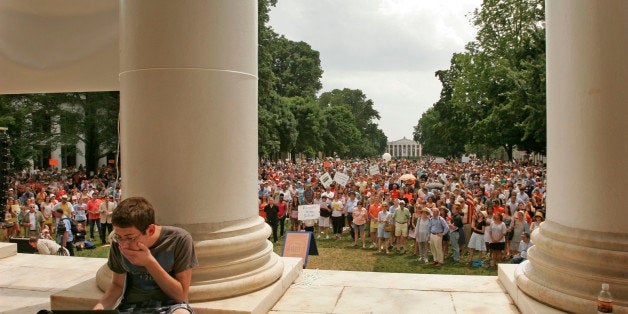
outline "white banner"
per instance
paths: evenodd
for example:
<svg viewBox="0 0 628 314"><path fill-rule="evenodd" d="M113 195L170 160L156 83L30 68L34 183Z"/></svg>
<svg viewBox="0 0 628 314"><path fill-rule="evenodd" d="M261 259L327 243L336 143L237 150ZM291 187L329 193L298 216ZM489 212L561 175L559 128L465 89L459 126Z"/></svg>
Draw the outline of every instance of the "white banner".
<svg viewBox="0 0 628 314"><path fill-rule="evenodd" d="M435 163L442 164L446 163L446 162L445 158L441 157L439 157L435 159Z"/></svg>
<svg viewBox="0 0 628 314"><path fill-rule="evenodd" d="M369 167L369 172L371 176L379 174L379 167L377 165L373 165Z"/></svg>
<svg viewBox="0 0 628 314"><path fill-rule="evenodd" d="M469 163L470 159L470 157L462 157L461 162L464 163Z"/></svg>
<svg viewBox="0 0 628 314"><path fill-rule="evenodd" d="M326 172L319 178L321 183L326 188L330 186L333 181L330 175Z"/></svg>
<svg viewBox="0 0 628 314"><path fill-rule="evenodd" d="M298 220L302 221L314 219L318 219L320 216L320 205L318 204L314 204L310 205L299 205L298 208Z"/></svg>
<svg viewBox="0 0 628 314"><path fill-rule="evenodd" d="M349 176L347 174L340 172L336 172L334 177L334 181L343 186L346 186L349 180Z"/></svg>

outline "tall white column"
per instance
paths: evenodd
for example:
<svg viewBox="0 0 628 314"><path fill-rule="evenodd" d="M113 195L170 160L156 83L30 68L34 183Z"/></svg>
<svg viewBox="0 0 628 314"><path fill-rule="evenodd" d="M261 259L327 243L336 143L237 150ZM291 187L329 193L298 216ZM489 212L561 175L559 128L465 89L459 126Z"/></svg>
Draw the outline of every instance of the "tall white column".
<svg viewBox="0 0 628 314"><path fill-rule="evenodd" d="M121 162L125 196L145 196L156 208L158 224L181 226L192 233L200 265L193 272L190 296L191 302L234 296L257 290L276 281L282 275L283 265L268 239L270 228L258 215L256 194L257 160L257 1L207 0L144 0L121 2L120 39ZM99 287L104 288L106 276L99 274Z"/></svg>
<svg viewBox="0 0 628 314"><path fill-rule="evenodd" d="M61 170L63 166L62 153L61 147L60 145L56 145L52 147L50 159L54 159L58 162L56 166L54 166ZM61 131L60 129L59 118L60 117L56 116L52 118L52 122L51 131L53 134L57 134Z"/></svg>
<svg viewBox="0 0 628 314"><path fill-rule="evenodd" d="M570 312L586 313L596 311L595 301L602 283L609 283L613 294L616 298L615 312L628 311L628 242L626 188L628 184L628 61L626 57L628 50L628 2L621 0L592 1L584 0L553 0L546 2L547 36L547 60L548 174L547 219L532 237L535 246L529 251L529 261L522 265L522 271L517 278L518 287L536 300Z"/></svg>
<svg viewBox="0 0 628 314"><path fill-rule="evenodd" d="M77 170L80 165L86 166L85 151L85 144L86 143L81 140L79 140L76 145L76 151L77 149L76 156L76 164Z"/></svg>

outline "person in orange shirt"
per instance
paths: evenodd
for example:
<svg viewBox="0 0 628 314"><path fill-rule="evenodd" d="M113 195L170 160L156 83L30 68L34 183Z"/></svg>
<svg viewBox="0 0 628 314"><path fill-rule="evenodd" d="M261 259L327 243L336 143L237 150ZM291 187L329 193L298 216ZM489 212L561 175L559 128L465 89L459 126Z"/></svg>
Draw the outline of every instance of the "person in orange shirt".
<svg viewBox="0 0 628 314"><path fill-rule="evenodd" d="M100 221L101 215L99 211L99 207L101 202L97 197L97 193L93 193L91 199L87 203L86 209L88 216L88 224L90 231L90 240L94 240L94 225L95 223L100 233L102 227Z"/></svg>
<svg viewBox="0 0 628 314"><path fill-rule="evenodd" d="M260 217L264 218L264 221L266 221L267 216L265 211L264 210L264 209L268 203L268 197L266 194L262 194L262 196L260 196L259 207L259 213Z"/></svg>
<svg viewBox="0 0 628 314"><path fill-rule="evenodd" d="M372 243L370 248L375 248L376 244L378 225L378 215L381 210L382 212L381 195L377 194L371 197L371 204L368 210L369 214L370 228L370 232Z"/></svg>
<svg viewBox="0 0 628 314"><path fill-rule="evenodd" d="M499 205L499 203L495 201L492 205L493 207L493 212L494 214L499 213L504 214L505 212L505 208Z"/></svg>
<svg viewBox="0 0 628 314"><path fill-rule="evenodd" d="M390 191L390 195L391 199L399 199L401 194L396 183L395 183L391 185L393 186L392 187Z"/></svg>

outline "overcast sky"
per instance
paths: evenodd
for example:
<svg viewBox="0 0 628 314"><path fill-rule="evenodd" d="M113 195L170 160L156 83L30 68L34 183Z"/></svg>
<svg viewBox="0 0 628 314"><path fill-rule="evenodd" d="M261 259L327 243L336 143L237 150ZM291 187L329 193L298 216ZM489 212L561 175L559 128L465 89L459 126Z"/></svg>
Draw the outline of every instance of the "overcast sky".
<svg viewBox="0 0 628 314"><path fill-rule="evenodd" d="M319 52L323 71L322 92L345 88L362 90L368 98L373 100L375 109L380 113L381 119L377 122L390 141L412 137L413 129L421 115L438 100L442 85L434 75L435 71L448 68L453 52L463 52L465 44L474 39L475 31L469 21L470 13L481 4L481 0L279 0L277 6L271 9L270 24L276 32L294 41L303 41Z"/></svg>

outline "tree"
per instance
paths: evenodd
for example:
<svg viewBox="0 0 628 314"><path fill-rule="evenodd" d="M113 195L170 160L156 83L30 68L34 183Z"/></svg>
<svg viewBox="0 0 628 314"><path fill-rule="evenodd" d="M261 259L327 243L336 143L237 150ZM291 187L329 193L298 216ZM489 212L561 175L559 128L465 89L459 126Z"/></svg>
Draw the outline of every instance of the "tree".
<svg viewBox="0 0 628 314"><path fill-rule="evenodd" d="M16 170L29 168L31 160L47 159L54 148L62 146L70 146L75 147L79 141L84 141L86 149L84 153L86 157L87 170L96 170L98 159L117 150L117 128L119 105L118 92L105 92L101 93L66 93L44 94L5 95L0 97L0 112L1 120L6 122L9 129L9 134L13 139L11 150Z"/></svg>
<svg viewBox="0 0 628 314"><path fill-rule="evenodd" d="M310 45L304 42L296 42L286 39L283 35L272 41L272 54L273 60L272 67L272 71L276 78L275 85L275 91L283 97L294 97L315 98L316 94L322 87L320 80L322 76L323 71L320 65L320 61L319 52L312 49Z"/></svg>
<svg viewBox="0 0 628 314"><path fill-rule="evenodd" d="M378 111L374 109L374 104L361 90L344 88L343 90L335 89L330 92L326 92L321 95L318 100L318 104L323 110L335 107L343 107L349 110L353 118L352 120L360 135L358 144L357 142L352 150L353 156L369 156L378 155L385 151L387 139L383 132L376 125L374 121L380 119Z"/></svg>
<svg viewBox="0 0 628 314"><path fill-rule="evenodd" d="M467 44L465 52L453 55L450 68L436 73L443 85L439 101L435 103L432 110L423 115L415 128L415 138L420 138L426 152L444 155L458 155L464 152L481 152L468 150L476 148L481 150L503 148L511 159L514 148L544 153L546 145L545 116L545 55L544 2L540 0L485 0L480 9L475 10L471 21L478 29L476 40Z"/></svg>
<svg viewBox="0 0 628 314"><path fill-rule="evenodd" d="M315 99L308 99L300 97L293 97L285 99L290 105L290 110L293 114L296 120L297 135L296 144L293 151L293 157L297 153L301 153L308 157L315 157L317 153L323 149L323 139L322 137L325 129L326 123L323 119L321 109L316 102Z"/></svg>
<svg viewBox="0 0 628 314"><path fill-rule="evenodd" d="M351 111L346 106L333 106L322 109L322 115L325 126L325 130L323 133L323 151L327 156L350 157L360 156L361 135L355 124L355 119Z"/></svg>

